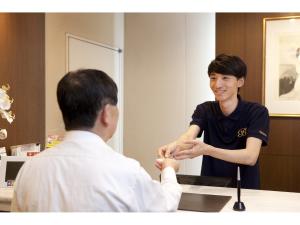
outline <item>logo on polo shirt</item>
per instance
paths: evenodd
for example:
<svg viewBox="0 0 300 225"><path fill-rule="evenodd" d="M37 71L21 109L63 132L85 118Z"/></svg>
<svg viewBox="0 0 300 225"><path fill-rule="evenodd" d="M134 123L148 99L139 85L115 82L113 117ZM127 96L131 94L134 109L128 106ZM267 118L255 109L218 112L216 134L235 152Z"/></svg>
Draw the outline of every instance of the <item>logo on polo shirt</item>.
<svg viewBox="0 0 300 225"><path fill-rule="evenodd" d="M247 135L247 128L242 128L240 129L239 129L237 133L237 137L242 137Z"/></svg>

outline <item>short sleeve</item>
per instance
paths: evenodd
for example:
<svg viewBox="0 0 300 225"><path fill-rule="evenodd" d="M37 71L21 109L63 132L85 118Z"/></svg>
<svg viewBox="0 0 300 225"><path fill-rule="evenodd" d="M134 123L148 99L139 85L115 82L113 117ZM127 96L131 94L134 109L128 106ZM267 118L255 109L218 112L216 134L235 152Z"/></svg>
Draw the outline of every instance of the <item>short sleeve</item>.
<svg viewBox="0 0 300 225"><path fill-rule="evenodd" d="M191 120L190 125L195 125L199 126L201 130L198 136L199 137L200 137L203 131L204 130L205 130L207 126L206 125L207 118L206 114L207 112L205 103L201 104L199 104L196 108L192 116L192 122Z"/></svg>
<svg viewBox="0 0 300 225"><path fill-rule="evenodd" d="M269 115L268 111L266 107L260 105L256 105L253 110L251 110L249 123L248 130L248 137L255 137L262 140L262 146L266 146L268 142L269 132Z"/></svg>

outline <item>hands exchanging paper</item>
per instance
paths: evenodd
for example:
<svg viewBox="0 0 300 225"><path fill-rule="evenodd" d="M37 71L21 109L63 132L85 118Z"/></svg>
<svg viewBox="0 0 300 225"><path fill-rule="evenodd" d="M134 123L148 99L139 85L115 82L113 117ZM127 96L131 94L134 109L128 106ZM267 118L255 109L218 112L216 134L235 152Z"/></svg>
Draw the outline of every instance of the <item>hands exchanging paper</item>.
<svg viewBox="0 0 300 225"><path fill-rule="evenodd" d="M177 160L170 158L159 158L157 159L156 160L155 165L158 169L162 171L165 168L169 166L173 168L176 171L174 172L178 172L179 168L179 162Z"/></svg>
<svg viewBox="0 0 300 225"><path fill-rule="evenodd" d="M170 157L179 160L185 159L189 158L190 159L207 153L209 145L208 145L201 141L197 140L185 140L183 141L176 141L169 144L161 147L158 149L158 153L160 157L164 158L168 158Z"/></svg>
<svg viewBox="0 0 300 225"><path fill-rule="evenodd" d="M156 160L155 166L159 169L161 170L168 166L169 166L173 167L176 172L179 168L179 164L176 160L191 159L198 156L207 154L208 153L209 145L208 145L203 142L199 140L185 140L183 141L175 141L167 145L163 146L158 149L158 154L160 158Z"/></svg>

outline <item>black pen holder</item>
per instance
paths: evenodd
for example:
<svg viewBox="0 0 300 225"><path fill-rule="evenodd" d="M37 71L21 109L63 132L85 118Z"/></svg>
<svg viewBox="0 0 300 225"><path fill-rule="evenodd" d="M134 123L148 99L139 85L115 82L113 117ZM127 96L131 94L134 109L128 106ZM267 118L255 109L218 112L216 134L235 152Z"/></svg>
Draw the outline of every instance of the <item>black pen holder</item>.
<svg viewBox="0 0 300 225"><path fill-rule="evenodd" d="M233 205L233 210L238 211L245 211L246 208L243 202L237 202L239 201L235 202L234 207Z"/></svg>

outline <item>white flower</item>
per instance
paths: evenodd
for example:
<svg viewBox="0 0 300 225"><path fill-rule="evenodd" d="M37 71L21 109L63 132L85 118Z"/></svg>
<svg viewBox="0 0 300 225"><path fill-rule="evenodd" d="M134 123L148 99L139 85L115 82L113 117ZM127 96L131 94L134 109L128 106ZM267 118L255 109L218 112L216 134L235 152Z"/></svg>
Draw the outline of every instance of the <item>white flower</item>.
<svg viewBox="0 0 300 225"><path fill-rule="evenodd" d="M11 106L12 100L10 100L8 95L6 94L4 94L6 95L1 98L0 99L0 109L3 110L9 110Z"/></svg>
<svg viewBox="0 0 300 225"><path fill-rule="evenodd" d="M13 115L11 111L7 112L8 111L2 111L1 109L0 113L2 118L5 119L10 123L12 123L15 118L15 116L14 113Z"/></svg>
<svg viewBox="0 0 300 225"><path fill-rule="evenodd" d="M7 120L10 123L12 123L15 118L15 115L11 112L13 111L7 111L10 109L12 102L13 104L13 99L10 99L6 92L10 89L10 86L8 84L7 86L3 85L0 89L0 114L2 118ZM2 140L7 138L7 132L5 129L1 129L0 132L0 139Z"/></svg>

